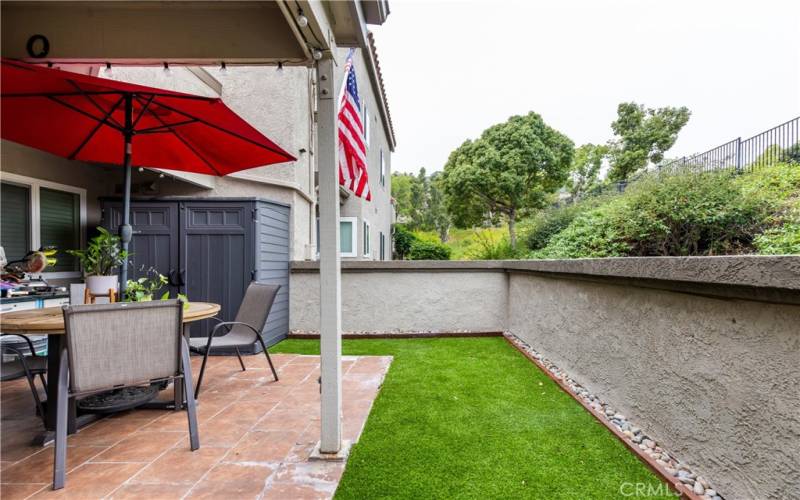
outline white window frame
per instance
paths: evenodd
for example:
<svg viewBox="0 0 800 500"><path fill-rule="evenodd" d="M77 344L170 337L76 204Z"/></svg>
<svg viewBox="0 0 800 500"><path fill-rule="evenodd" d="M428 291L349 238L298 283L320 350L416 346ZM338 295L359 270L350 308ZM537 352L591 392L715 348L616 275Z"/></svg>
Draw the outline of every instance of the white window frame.
<svg viewBox="0 0 800 500"><path fill-rule="evenodd" d="M381 186L385 187L386 173L385 166L384 153L382 147L380 150L380 182Z"/></svg>
<svg viewBox="0 0 800 500"><path fill-rule="evenodd" d="M343 222L350 222L353 228L352 235L352 246L353 252L349 252L347 253L341 252L341 240L340 243L340 257L358 257L358 224L358 217L340 217L340 224ZM317 239L317 245L316 256L319 260L319 239ZM317 231L319 231L320 220L317 216L316 223Z"/></svg>
<svg viewBox="0 0 800 500"><path fill-rule="evenodd" d="M340 217L340 224L346 222L350 222L352 225L352 243L351 247L353 251L346 253L341 251L341 242L340 245L340 253L341 257L358 257L358 217ZM340 232L341 235L341 229Z"/></svg>
<svg viewBox="0 0 800 500"><path fill-rule="evenodd" d="M37 249L41 246L40 207L40 189L45 188L67 192L79 195L79 239L81 249L86 247L86 221L87 217L86 202L86 189L29 177L17 174L3 172L0 176L0 180L8 183L27 187L30 192L30 226L29 241L32 249ZM77 278L83 277L81 271L63 271L59 272L44 272L39 275L46 279Z"/></svg>
<svg viewBox="0 0 800 500"><path fill-rule="evenodd" d="M364 257L371 257L371 231L369 222L365 218L362 223L363 241L362 249Z"/></svg>

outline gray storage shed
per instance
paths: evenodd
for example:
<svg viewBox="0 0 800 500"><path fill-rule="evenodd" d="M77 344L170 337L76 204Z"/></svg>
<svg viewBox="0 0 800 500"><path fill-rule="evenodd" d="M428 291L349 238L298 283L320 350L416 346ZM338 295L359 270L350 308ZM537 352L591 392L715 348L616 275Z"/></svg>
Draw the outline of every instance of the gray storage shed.
<svg viewBox="0 0 800 500"><path fill-rule="evenodd" d="M132 265L129 279L137 279L151 267L169 278L169 288L173 295L184 292L190 301L219 303L222 307L218 317L225 321L233 320L249 283L253 281L282 285L262 334L267 345L273 345L287 336L289 327L289 284L290 206L258 198L154 198L133 200L131 204L131 223L133 227L133 239L130 245ZM117 199L102 199L102 225L115 233L121 221L121 201ZM191 336L207 336L214 322L206 320L191 324ZM250 352L260 352L260 346L256 343Z"/></svg>

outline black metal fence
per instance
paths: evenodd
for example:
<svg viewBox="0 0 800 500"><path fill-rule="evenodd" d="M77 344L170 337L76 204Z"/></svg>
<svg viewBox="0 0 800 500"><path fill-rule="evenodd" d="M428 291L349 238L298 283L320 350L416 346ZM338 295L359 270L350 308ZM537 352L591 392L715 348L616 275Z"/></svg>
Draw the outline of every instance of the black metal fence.
<svg viewBox="0 0 800 500"><path fill-rule="evenodd" d="M635 173L627 180L598 186L578 198L624 192L628 185L645 176L667 174L698 173L725 170L740 172L748 171L758 167L782 162L793 161L800 163L800 116L746 139L740 137L702 153L671 160Z"/></svg>
<svg viewBox="0 0 800 500"><path fill-rule="evenodd" d="M700 172L727 169L734 169L739 171L748 170L761 166L792 160L800 160L800 116L744 140L740 137L703 153L670 161L656 167L660 171L689 170L695 172Z"/></svg>

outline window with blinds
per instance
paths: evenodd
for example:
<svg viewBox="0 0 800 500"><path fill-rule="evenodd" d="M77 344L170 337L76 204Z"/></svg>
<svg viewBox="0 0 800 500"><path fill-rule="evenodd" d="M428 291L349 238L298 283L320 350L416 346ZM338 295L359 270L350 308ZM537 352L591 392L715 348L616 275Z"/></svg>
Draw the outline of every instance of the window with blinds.
<svg viewBox="0 0 800 500"><path fill-rule="evenodd" d="M30 250L30 188L4 182L1 186L0 199L2 215L0 219L0 244L4 250L8 262L20 259Z"/></svg>
<svg viewBox="0 0 800 500"><path fill-rule="evenodd" d="M40 240L43 247L53 246L58 250L56 266L46 269L47 272L77 271L76 258L68 254L66 250L80 248L80 202L79 195L72 193L50 189L42 187L39 192L40 216Z"/></svg>

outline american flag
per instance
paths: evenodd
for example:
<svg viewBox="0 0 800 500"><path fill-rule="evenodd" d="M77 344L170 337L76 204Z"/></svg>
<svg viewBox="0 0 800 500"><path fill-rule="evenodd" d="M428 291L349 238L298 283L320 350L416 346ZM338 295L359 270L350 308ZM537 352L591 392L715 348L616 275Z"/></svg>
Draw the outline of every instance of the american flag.
<svg viewBox="0 0 800 500"><path fill-rule="evenodd" d="M338 118L339 155L339 183L351 191L357 196L370 201L371 195L368 183L368 178L364 126L361 119L361 105L358 93L355 70L353 66L353 49L351 49L346 60L344 90L340 103Z"/></svg>

